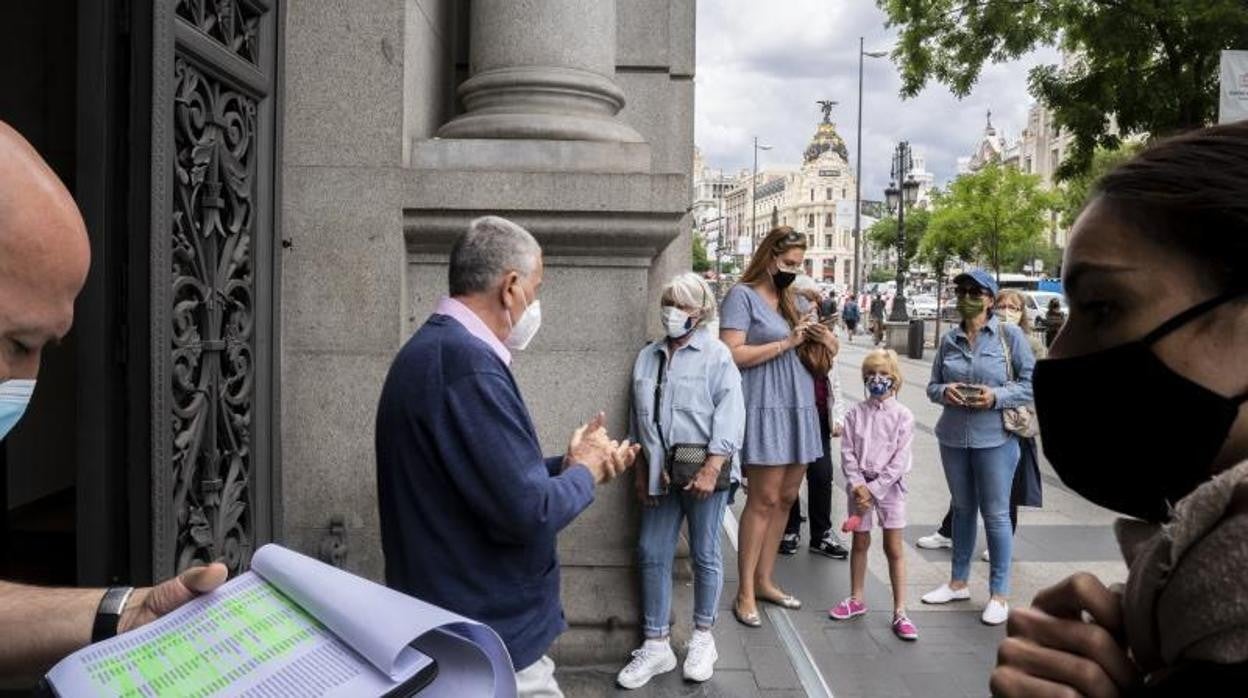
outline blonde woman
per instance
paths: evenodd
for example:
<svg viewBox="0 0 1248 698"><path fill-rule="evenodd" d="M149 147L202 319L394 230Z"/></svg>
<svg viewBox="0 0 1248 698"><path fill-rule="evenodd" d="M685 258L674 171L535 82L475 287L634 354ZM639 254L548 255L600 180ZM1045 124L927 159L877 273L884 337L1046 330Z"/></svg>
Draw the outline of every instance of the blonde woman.
<svg viewBox="0 0 1248 698"><path fill-rule="evenodd" d="M618 685L629 690L641 687L653 677L676 668L677 661L670 642L670 625L673 561L682 524L687 524L694 578L693 629L683 669L684 679L700 682L710 679L718 656L711 630L715 622L724 575L719 532L729 494L728 483L739 478L732 459L740 447L745 419L740 375L728 348L706 329L716 316L715 297L704 280L692 272L677 276L662 290L659 309L666 337L643 348L634 363L630 432L646 453L635 472L636 493L643 506L637 553L641 575L644 642L617 676ZM688 445L699 454L691 465L672 456Z"/></svg>
<svg viewBox="0 0 1248 698"><path fill-rule="evenodd" d="M791 284L802 271L807 237L786 226L773 229L761 242L742 278L729 292L721 307L720 338L730 349L742 376L746 410L746 431L741 454L749 489L740 527L738 557L739 587L733 610L738 621L750 627L761 627L757 599L794 609L801 607L801 602L778 587L773 578L778 549L792 502L796 499L807 465L824 454L812 378L798 357L797 348L807 341L818 341L834 347L835 340L830 330L800 313Z"/></svg>

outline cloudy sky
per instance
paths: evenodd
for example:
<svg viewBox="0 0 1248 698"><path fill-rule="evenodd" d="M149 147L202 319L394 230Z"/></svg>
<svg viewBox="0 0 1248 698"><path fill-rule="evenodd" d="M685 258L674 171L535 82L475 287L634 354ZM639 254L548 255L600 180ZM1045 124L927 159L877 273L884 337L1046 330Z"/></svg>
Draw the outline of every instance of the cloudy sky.
<svg viewBox="0 0 1248 698"><path fill-rule="evenodd" d="M892 50L897 30L885 28L885 15L871 0L697 0L696 142L709 166L732 171L752 166L752 137L775 148L759 152L759 167L796 167L821 117L816 99L839 100L832 117L849 149L852 167L856 148L858 36L865 37L866 50ZM982 134L987 110L991 107L994 126L1012 140L1023 128L1031 99L1026 90L1026 74L1033 65L1058 62L1057 50L1043 49L1012 63L985 67L974 92L958 101L943 84L930 84L917 98L901 100L898 71L889 58L865 58L863 86L863 198L880 199L887 182L890 156L897 140L905 139L926 156L927 168L941 185L955 174L957 157L969 155Z"/></svg>

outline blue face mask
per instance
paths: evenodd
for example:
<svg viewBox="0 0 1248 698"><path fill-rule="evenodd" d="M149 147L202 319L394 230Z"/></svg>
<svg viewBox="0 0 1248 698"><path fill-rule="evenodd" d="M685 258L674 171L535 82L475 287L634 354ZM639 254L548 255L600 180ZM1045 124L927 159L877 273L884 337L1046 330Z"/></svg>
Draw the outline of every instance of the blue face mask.
<svg viewBox="0 0 1248 698"><path fill-rule="evenodd" d="M22 417L29 403L34 390L36 381L32 379L13 379L0 382L0 440L4 439Z"/></svg>
<svg viewBox="0 0 1248 698"><path fill-rule="evenodd" d="M890 393L894 384L890 377L874 375L867 378L865 382L868 393L871 397L883 397Z"/></svg>

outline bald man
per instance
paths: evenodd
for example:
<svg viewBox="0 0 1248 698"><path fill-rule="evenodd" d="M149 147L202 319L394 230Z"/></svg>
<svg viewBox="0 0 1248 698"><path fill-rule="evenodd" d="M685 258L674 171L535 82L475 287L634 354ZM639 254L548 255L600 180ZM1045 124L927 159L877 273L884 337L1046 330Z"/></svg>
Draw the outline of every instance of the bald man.
<svg viewBox="0 0 1248 698"><path fill-rule="evenodd" d="M18 423L35 385L43 347L64 337L72 325L75 298L84 284L90 260L89 244L83 220L68 191L30 144L6 124L0 121L0 440ZM197 595L217 588L228 574L223 564L215 563L207 567L194 568L155 587L133 589L65 589L43 588L0 581L0 677L36 676L64 656L90 643L95 632L97 639L136 628L174 610Z"/></svg>

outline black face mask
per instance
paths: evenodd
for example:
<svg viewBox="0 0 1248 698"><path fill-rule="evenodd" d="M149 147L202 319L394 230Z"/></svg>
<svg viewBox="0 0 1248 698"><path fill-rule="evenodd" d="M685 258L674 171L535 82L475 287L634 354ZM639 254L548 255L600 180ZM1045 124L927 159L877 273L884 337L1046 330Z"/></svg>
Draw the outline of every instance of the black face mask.
<svg viewBox="0 0 1248 698"><path fill-rule="evenodd" d="M777 291L783 291L796 280L797 273L785 271L777 271L772 274L772 279Z"/></svg>
<svg viewBox="0 0 1248 698"><path fill-rule="evenodd" d="M1083 356L1037 362L1033 379L1034 395L1044 453L1064 483L1090 501L1117 512L1154 522L1167 520L1171 506L1212 477L1212 466L1248 394L1228 399L1176 373L1151 351L1156 342L1202 314L1248 292L1236 291L1202 303L1172 318L1140 340ZM1109 401L1089 399L1089 389Z"/></svg>

